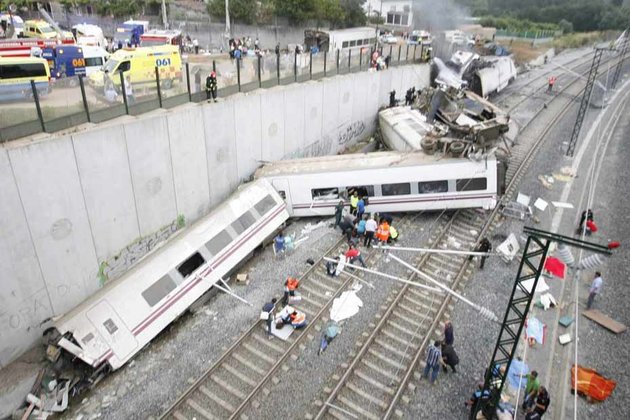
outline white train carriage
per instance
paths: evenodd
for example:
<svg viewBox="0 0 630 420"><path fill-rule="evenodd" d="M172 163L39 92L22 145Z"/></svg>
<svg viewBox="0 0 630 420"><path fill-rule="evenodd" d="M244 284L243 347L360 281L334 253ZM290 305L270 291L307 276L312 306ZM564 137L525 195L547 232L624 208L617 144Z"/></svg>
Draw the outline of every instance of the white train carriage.
<svg viewBox="0 0 630 420"><path fill-rule="evenodd" d="M477 70L474 75L471 85L471 89L477 94L485 98L492 94L497 93L504 89L510 83L517 77L517 69L511 56L502 56L500 57L484 57L484 61L492 64L490 66Z"/></svg>
<svg viewBox="0 0 630 420"><path fill-rule="evenodd" d="M122 366L218 281L229 272L289 218L285 203L267 180L258 180L243 186L210 214L182 232L146 257L122 277L109 284L54 323L57 336L56 345L92 366L99 369L109 367L114 370Z"/></svg>
<svg viewBox="0 0 630 420"><path fill-rule="evenodd" d="M423 153L378 152L365 154L354 154L280 161L265 165L254 174L256 179L268 179L287 203L291 217L332 215L336 204L341 200L348 202L350 191L356 190L362 195L369 196L367 212L396 212L466 208L494 209L503 184L501 165L493 155L478 161L461 158L431 156Z"/></svg>

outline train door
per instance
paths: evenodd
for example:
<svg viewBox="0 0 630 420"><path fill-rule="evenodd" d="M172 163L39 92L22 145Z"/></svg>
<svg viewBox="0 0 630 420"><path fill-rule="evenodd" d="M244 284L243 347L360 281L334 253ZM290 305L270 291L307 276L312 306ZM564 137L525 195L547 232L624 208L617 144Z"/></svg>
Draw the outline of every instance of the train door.
<svg viewBox="0 0 630 420"><path fill-rule="evenodd" d="M287 204L288 209L290 214L293 215L293 207L292 202L289 185L288 181L285 179L273 179L272 184L275 189Z"/></svg>
<svg viewBox="0 0 630 420"><path fill-rule="evenodd" d="M137 348L138 344L134 336L124 323L120 317L107 301L102 300L90 309L87 313L87 317L110 347L118 359L123 360L132 353L133 350Z"/></svg>

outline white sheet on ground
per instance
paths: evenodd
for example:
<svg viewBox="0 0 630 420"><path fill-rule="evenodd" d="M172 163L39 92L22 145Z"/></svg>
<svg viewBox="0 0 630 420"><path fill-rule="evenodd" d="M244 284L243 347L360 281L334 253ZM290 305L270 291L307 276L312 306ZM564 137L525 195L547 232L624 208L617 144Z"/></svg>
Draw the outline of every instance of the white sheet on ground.
<svg viewBox="0 0 630 420"><path fill-rule="evenodd" d="M541 293L546 291L549 290L549 287L542 276L541 276L537 284L536 288L535 293ZM524 281L521 283L530 294L534 283L535 279L531 279Z"/></svg>
<svg viewBox="0 0 630 420"><path fill-rule="evenodd" d="M362 300L355 294L363 287L359 284L355 284L352 289L344 292L337 298L333 302L330 312L330 319L339 322L345 319L347 319L357 314L363 305Z"/></svg>

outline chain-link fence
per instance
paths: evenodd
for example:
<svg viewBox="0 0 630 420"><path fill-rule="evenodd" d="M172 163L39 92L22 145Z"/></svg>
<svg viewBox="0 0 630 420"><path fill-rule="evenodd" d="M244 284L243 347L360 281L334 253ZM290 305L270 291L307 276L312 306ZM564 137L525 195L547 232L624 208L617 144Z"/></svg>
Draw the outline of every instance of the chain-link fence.
<svg viewBox="0 0 630 420"><path fill-rule="evenodd" d="M125 115L137 115L159 108L169 108L189 102L201 102L207 100L206 79L214 70L217 80L217 97L223 98L236 93L305 81L372 69L383 69L387 67L416 62L428 58L421 45L386 45L376 50L367 48L344 51L309 53L285 52L250 55L237 59L224 56L214 59L206 55L189 55L178 78L162 80L156 66L154 76L145 74L141 80L135 79L127 73L102 73L62 78L47 84L32 80L13 85L0 84L0 143L41 132L54 132L70 128L84 123L97 123Z"/></svg>

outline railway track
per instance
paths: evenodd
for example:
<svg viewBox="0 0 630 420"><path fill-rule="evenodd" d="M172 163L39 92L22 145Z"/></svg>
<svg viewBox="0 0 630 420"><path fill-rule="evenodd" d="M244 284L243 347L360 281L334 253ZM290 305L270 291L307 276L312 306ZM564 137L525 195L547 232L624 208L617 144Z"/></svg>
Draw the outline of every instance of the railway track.
<svg viewBox="0 0 630 420"><path fill-rule="evenodd" d="M423 352L431 337L441 337L442 318L447 317L446 312L452 308L450 296L439 296L410 285L406 284L390 297L388 305L370 326L370 330L349 363L342 366L345 370L343 374L333 377L335 384L325 392L324 396L313 403L314 409L307 414L307 418L322 419L389 419L393 414L402 415L396 408L407 389L412 393L416 386L409 382L413 376L420 377L416 369L425 367ZM550 112L540 116L535 128L527 124L525 131L514 148L506 176L507 188L503 200L509 200L516 192L521 179L534 159L555 123L571 109L570 105L583 90L582 86L576 83L580 79L575 79L561 90L568 95L556 95L549 106L560 111L554 114ZM453 238L461 244L462 249L469 249L481 238L489 234L494 228L501 205L498 205L488 216L473 210L459 210L435 239L437 247L450 247ZM421 272L439 280L452 289L462 289L472 272L466 257L449 255L426 254L412 261ZM414 272L408 280L417 281Z"/></svg>
<svg viewBox="0 0 630 420"><path fill-rule="evenodd" d="M327 321L326 314L336 296L348 288L361 273L351 274L343 273L338 277L331 277L326 274L323 257L334 257L347 250L347 244L343 236L300 278L300 293L303 299L297 306L302 311L306 313L309 323L305 328L294 331L287 341L276 339L268 340L265 321L257 321L241 336L232 345L209 370L204 373L160 418L165 419L216 419L237 418L256 396L262 392L265 385L285 362L295 357L304 344L314 338L311 330L319 320ZM374 264L385 255L378 252L370 252L365 260L369 267ZM405 232L413 222L415 215L407 215L398 224Z"/></svg>

